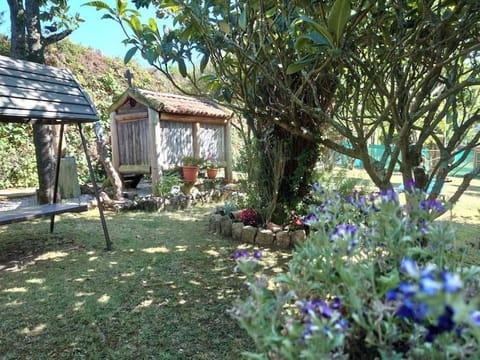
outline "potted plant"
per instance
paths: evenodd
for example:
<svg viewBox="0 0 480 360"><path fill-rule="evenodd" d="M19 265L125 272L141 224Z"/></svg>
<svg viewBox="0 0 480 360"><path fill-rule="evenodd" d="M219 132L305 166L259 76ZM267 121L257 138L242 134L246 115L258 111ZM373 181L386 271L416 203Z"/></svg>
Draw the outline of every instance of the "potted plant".
<svg viewBox="0 0 480 360"><path fill-rule="evenodd" d="M196 182L198 178L198 174L200 166L203 164L203 159L192 156L186 156L181 160L183 160L183 164L182 168L184 181L188 182L192 182L194 183Z"/></svg>
<svg viewBox="0 0 480 360"><path fill-rule="evenodd" d="M205 167L207 171L207 177L210 179L215 179L217 175L218 171L218 166L216 161L213 155L209 155L205 161Z"/></svg>

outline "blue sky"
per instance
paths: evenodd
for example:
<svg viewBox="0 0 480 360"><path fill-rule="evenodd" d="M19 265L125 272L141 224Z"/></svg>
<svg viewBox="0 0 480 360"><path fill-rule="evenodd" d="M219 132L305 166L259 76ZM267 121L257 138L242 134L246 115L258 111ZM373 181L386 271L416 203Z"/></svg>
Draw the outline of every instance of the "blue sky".
<svg viewBox="0 0 480 360"><path fill-rule="evenodd" d="M125 38L119 25L115 22L111 20L102 20L99 18L105 13L101 11L97 12L94 7L80 6L88 0L71 0L70 3L71 13L78 13L86 21L81 23L79 28L72 33L69 38L72 42L97 49L106 55L119 57L123 59L125 54L128 49L120 42ZM10 36L10 32L9 9L6 0L0 1L0 12L5 12L4 17L4 22L0 27L0 33ZM145 18L154 17L154 12L152 9L148 10L143 10ZM144 66L148 66L146 62L138 56L134 58ZM103 0L112 6L115 2L111 0Z"/></svg>

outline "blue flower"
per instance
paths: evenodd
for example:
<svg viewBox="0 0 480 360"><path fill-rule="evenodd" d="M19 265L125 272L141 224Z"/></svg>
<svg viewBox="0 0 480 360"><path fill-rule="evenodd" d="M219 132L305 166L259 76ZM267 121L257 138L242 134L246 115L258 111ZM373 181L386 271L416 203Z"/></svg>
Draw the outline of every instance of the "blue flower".
<svg viewBox="0 0 480 360"><path fill-rule="evenodd" d="M407 258L405 258L401 260L400 271L403 273L408 275L413 278L418 278L420 275L420 273L417 265L416 262L411 259Z"/></svg>
<svg viewBox="0 0 480 360"><path fill-rule="evenodd" d="M401 282L398 287L398 289L406 298L410 297L414 295L418 292L419 288L417 284L412 283L408 282Z"/></svg>
<svg viewBox="0 0 480 360"><path fill-rule="evenodd" d="M441 277L443 281L443 290L446 292L453 293L458 291L462 289L463 285L463 283L459 275L459 274L447 272L448 271L444 271L441 273Z"/></svg>
<svg viewBox="0 0 480 360"><path fill-rule="evenodd" d="M431 325L427 327L428 331L424 339L428 342L433 342L437 336L445 332L452 331L455 327L455 323L453 320L454 311L452 307L447 305L445 308L445 312L440 316L439 316L437 325Z"/></svg>
<svg viewBox="0 0 480 360"><path fill-rule="evenodd" d="M470 313L470 317L475 326L480 327L480 310L476 310Z"/></svg>
<svg viewBox="0 0 480 360"><path fill-rule="evenodd" d="M434 278L430 276L426 276L421 278L420 283L420 288L423 293L429 295L434 295L438 293L442 288L442 284L434 279Z"/></svg>
<svg viewBox="0 0 480 360"><path fill-rule="evenodd" d="M394 301L400 298L400 294L398 290L399 289L392 289L388 290L385 296L387 302L388 301Z"/></svg>
<svg viewBox="0 0 480 360"><path fill-rule="evenodd" d="M405 300L397 310L395 315L401 318L405 318L412 319L417 322L421 322L427 314L428 308L427 304L423 303L419 303L413 302L409 300Z"/></svg>

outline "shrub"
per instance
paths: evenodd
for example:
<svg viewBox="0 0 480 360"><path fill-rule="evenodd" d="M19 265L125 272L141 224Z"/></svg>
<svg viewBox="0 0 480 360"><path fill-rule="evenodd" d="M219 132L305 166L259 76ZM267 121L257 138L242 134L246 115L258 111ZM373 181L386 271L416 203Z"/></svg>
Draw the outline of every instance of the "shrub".
<svg viewBox="0 0 480 360"><path fill-rule="evenodd" d="M258 216L257 212L253 209L252 208L249 208L242 210L239 215L240 220L242 221L244 225L257 226L259 225L258 220L257 221Z"/></svg>
<svg viewBox="0 0 480 360"><path fill-rule="evenodd" d="M260 260L248 258L248 266L241 266L246 257L236 257L237 267L247 275L248 297L237 302L231 313L256 342L259 354L248 354L253 358L292 359L367 358L454 358L477 357L480 353L480 318L478 288L480 267L463 268L453 257L455 231L449 223L432 221L444 205L436 200L426 200L422 193L413 191L402 194L408 198L408 205L401 205L398 193L392 190L364 195L354 191L349 197L343 197L316 183L312 188L310 212L302 221L310 227L310 237L296 248L289 263L287 272L270 279L263 273ZM273 283L277 286L266 286Z"/></svg>

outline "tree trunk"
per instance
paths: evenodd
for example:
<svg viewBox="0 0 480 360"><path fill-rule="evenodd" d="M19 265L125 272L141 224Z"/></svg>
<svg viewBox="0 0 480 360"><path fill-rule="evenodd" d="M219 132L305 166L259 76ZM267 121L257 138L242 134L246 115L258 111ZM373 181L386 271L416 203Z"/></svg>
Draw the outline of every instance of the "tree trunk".
<svg viewBox="0 0 480 360"><path fill-rule="evenodd" d="M280 223L284 222L289 216L289 211L295 209L299 202L309 193L315 169L315 165L319 155L319 147L317 143L307 141L302 137L297 136L276 126L273 135L267 131L268 137L258 141L259 147L258 151L260 162L257 182L261 201L261 206L267 209L267 216L265 220Z"/></svg>
<svg viewBox="0 0 480 360"><path fill-rule="evenodd" d="M24 59L40 63L45 63L40 23L40 4L38 0L25 0L25 8L22 0L7 0L10 8L11 30L11 45L10 54L12 58ZM38 200L40 204L52 202L55 173L55 158L53 146L53 140L51 127L47 125L39 125L35 124L33 127L33 139L35 146L39 187Z"/></svg>
<svg viewBox="0 0 480 360"><path fill-rule="evenodd" d="M10 10L11 41L10 56L17 59L26 59L27 53L26 37L25 28L25 11L23 7L23 0L8 0L8 3Z"/></svg>
<svg viewBox="0 0 480 360"><path fill-rule="evenodd" d="M115 200L119 200L123 198L122 189L123 185L120 177L110 160L106 146L105 140L101 138L97 138L97 150L99 158L103 165L112 186L113 190L113 197Z"/></svg>

